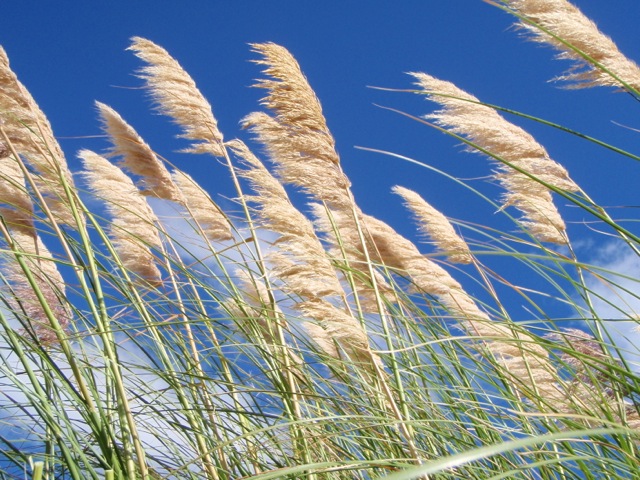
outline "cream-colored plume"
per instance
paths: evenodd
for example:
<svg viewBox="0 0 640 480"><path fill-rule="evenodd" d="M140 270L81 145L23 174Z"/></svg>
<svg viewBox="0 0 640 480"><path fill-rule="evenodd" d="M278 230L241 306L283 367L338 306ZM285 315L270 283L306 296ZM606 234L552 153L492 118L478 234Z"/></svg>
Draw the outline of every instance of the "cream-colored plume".
<svg viewBox="0 0 640 480"><path fill-rule="evenodd" d="M194 141L191 146L183 151L189 153L208 153L218 156L224 156L224 151L222 145L223 137L217 126L217 121L213 114L211 106L199 90L191 77L167 51L149 40L138 37L134 37L129 48L139 58L149 64L140 70L140 76L146 83L148 89L160 112L172 118L174 122L182 128L183 134L179 137Z"/></svg>
<svg viewBox="0 0 640 480"><path fill-rule="evenodd" d="M576 66L557 79L570 82L570 87L579 88L598 86L613 86L627 88L624 84L640 92L640 67L621 53L615 43L607 36L600 32L596 25L577 8L566 0L504 0L506 4L518 14L525 17L518 25L530 32L534 41L550 45L560 51L557 58L572 60ZM530 20L533 24L525 20Z"/></svg>
<svg viewBox="0 0 640 480"><path fill-rule="evenodd" d="M256 86L267 90L268 94L261 103L274 112L277 122L294 130L305 137L305 148L300 150L315 158L320 158L332 163L339 164L339 158L335 150L335 142L327 126L320 103L301 70L295 58L283 47L270 42L262 44L252 44L253 50L263 56L263 60L258 60L254 63L266 66L264 73L272 78L259 80Z"/></svg>
<svg viewBox="0 0 640 480"><path fill-rule="evenodd" d="M105 201L105 205L112 218L109 230L114 245L122 263L126 269L140 276L152 285L159 285L161 281L161 275L155 262L155 258L150 248L161 249L161 241L157 227L158 220L144 198L139 193L131 179L118 168L103 157L91 151L84 150L79 153L85 169L84 174L87 179L91 189L97 196Z"/></svg>
<svg viewBox="0 0 640 480"><path fill-rule="evenodd" d="M19 155L23 155L35 171L34 181L56 221L71 226L77 225L64 185L65 182L69 187L70 191L74 190L74 183L61 148L54 136L49 122L31 95L10 68L9 60L4 50L0 46L0 127L7 136L10 143ZM5 145L4 151L10 152L9 146ZM0 142L5 143L5 139L0 136Z"/></svg>
<svg viewBox="0 0 640 480"><path fill-rule="evenodd" d="M249 168L239 170L239 175L249 180L256 196L245 196L249 202L255 203L258 207L259 217L261 226L279 235L268 254L268 260L273 266L272 273L283 281L287 291L309 298L332 296L341 297L344 293L333 267L309 220L298 210L291 203L286 192L280 183L249 150L243 142L235 141L227 143Z"/></svg>
<svg viewBox="0 0 640 480"><path fill-rule="evenodd" d="M244 127L250 127L267 150L271 159L276 165L276 173L284 182L300 186L319 201L326 203L335 208L351 209L352 203L348 190L350 182L340 169L340 160L335 148L335 142L326 124L320 103L295 59L285 48L271 43L252 45L255 51L264 57L256 63L268 66L263 72L272 78L258 81L257 87L266 89L268 93L262 102L266 106L274 113L273 118L261 112L251 114L243 120Z"/></svg>
<svg viewBox="0 0 640 480"><path fill-rule="evenodd" d="M182 172L175 171L170 173L154 152L129 124L124 121L115 111L106 105L97 102L104 128L113 145L110 154L121 159L120 165L133 173L143 178L142 194L176 202L184 206L203 229L209 238L216 240L229 240L233 238L229 222L206 192L189 176Z"/></svg>
<svg viewBox="0 0 640 480"><path fill-rule="evenodd" d="M348 209L352 203L348 191L351 184L338 165L322 156L317 156L308 150L308 144L313 144L315 133L296 129L280 123L276 119L262 112L254 112L243 119L243 125L250 128L257 137L258 141L265 146L270 158L275 165L275 170L278 176L284 183L301 187L305 192L321 202L331 205L337 209Z"/></svg>
<svg viewBox="0 0 640 480"><path fill-rule="evenodd" d="M21 254L35 282L35 286L30 284L21 266L13 255L6 255L1 265L4 274L12 289L14 294L13 298L9 300L11 308L16 312L23 311L26 319L30 321L36 335L41 341L49 343L57 341L57 336L51 325L44 308L36 293L36 288L40 293L61 329L66 329L72 317L66 298L65 283L51 254L38 235L33 231L27 232L22 229L9 229L15 250Z"/></svg>
<svg viewBox="0 0 640 480"><path fill-rule="evenodd" d="M228 219L204 189L197 184L189 175L183 172L177 170L172 173L173 181L181 193L184 200L184 204L192 217L203 230L207 237L216 241L223 241L233 239L233 235L231 225Z"/></svg>
<svg viewBox="0 0 640 480"><path fill-rule="evenodd" d="M96 102L103 128L112 144L109 155L119 159L119 166L128 170L134 174L141 177L143 184L139 191L144 195L151 196L176 202L183 203L182 195L179 190L174 184L169 171L149 146L127 122L112 108L100 102Z"/></svg>
<svg viewBox="0 0 640 480"><path fill-rule="evenodd" d="M456 263L471 263L472 259L471 253L467 244L455 231L448 219L440 212L423 199L420 195L413 191L400 186L396 186L391 190L400 196L404 199L406 207L410 210L417 221L420 232L432 240L436 247L446 254L449 261Z"/></svg>
<svg viewBox="0 0 640 480"><path fill-rule="evenodd" d="M336 305L342 302L345 295L334 269L309 220L292 205L285 190L280 183L249 150L242 142L236 141L227 143L249 168L238 171L240 175L249 180L256 195L245 197L258 206L260 224L265 228L279 235L266 256L267 261L272 265L271 274L283 283L281 290L292 298L301 297L303 301L295 301L293 307L317 323L306 322L303 326L318 346L331 356L339 358L343 352L354 360L381 364L379 358L370 351L367 336L360 323L343 308Z"/></svg>
<svg viewBox="0 0 640 480"><path fill-rule="evenodd" d="M256 63L266 66L265 73L272 78L258 81L257 86L268 91L262 103L274 113L273 117L261 112L249 114L243 121L244 126L250 128L264 146L275 167L276 174L284 183L298 186L317 201L335 210L352 216L356 210L350 190L350 181L341 170L339 157L335 149L335 143L326 123L320 103L293 56L285 48L271 43L253 45L255 51L264 57ZM379 310L375 300L365 286L369 282L364 280L360 286L361 294L372 301L367 303L366 310ZM348 251L346 259L355 270L362 266L362 276L369 276L366 265L355 258L349 257ZM330 224L326 224L326 233L331 234Z"/></svg>
<svg viewBox="0 0 640 480"><path fill-rule="evenodd" d="M412 73L421 88L431 101L438 103L443 108L426 117L452 132L462 136L489 153L511 164L510 166L498 161L498 172L495 176L506 190L503 206L514 206L523 213L523 223L538 240L562 244L566 242L565 225L546 186L530 178L528 174L554 188L574 192L579 190L564 168L550 158L544 147L537 143L533 137L519 127L508 122L492 108L480 104L478 99L458 88L452 83L440 80L424 73Z"/></svg>
<svg viewBox="0 0 640 480"><path fill-rule="evenodd" d="M0 214L9 228L18 229L35 234L34 228L33 205L25 184L23 172L18 163L15 159L7 154L7 156L0 156Z"/></svg>

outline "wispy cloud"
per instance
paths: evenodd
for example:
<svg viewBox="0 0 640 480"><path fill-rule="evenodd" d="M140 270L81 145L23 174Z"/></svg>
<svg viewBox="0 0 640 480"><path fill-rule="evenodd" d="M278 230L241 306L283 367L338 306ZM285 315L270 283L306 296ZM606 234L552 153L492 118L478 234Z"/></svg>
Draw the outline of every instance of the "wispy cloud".
<svg viewBox="0 0 640 480"><path fill-rule="evenodd" d="M630 249L621 242L610 242L598 248L590 263L596 267L586 281L589 291L594 311L604 327L609 340L617 346L625 359L632 363L635 370L640 370L640 333L637 319L640 319L640 258Z"/></svg>

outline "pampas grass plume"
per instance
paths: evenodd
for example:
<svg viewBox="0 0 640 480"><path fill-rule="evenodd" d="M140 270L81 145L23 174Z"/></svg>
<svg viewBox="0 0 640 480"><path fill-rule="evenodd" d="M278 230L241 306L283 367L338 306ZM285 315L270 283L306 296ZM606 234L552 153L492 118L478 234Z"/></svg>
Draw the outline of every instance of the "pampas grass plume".
<svg viewBox="0 0 640 480"><path fill-rule="evenodd" d="M448 260L455 263L471 263L472 257L467 243L456 233L448 219L440 212L423 199L420 195L413 191L400 186L396 186L391 190L402 197L405 202L406 207L411 211L418 222L418 227L421 232L433 241L436 246L447 255Z"/></svg>
<svg viewBox="0 0 640 480"><path fill-rule="evenodd" d="M0 46L0 109L2 113L0 126L7 136L10 143L18 154L24 155L37 174L34 178L35 183L56 220L70 226L76 225L76 219L65 188L65 183L72 191L74 185L73 178L68 168L65 157L60 146L54 136L50 123L29 92L19 80L10 67L9 60L4 49ZM0 140L4 144L5 139L0 136ZM4 151L10 150L6 144Z"/></svg>
<svg viewBox="0 0 640 480"><path fill-rule="evenodd" d="M429 100L438 104L443 108L425 117L434 120L439 125L458 135L462 135L474 144L510 164L498 162L498 173L494 176L506 190L503 199L503 207L514 206L523 213L523 226L529 227L530 232L540 241L562 244L568 242L565 233L566 227L554 204L550 194L543 182L554 188L575 192L579 189L562 166L551 159L545 149L530 135L519 127L508 122L492 108L480 104L478 99L449 82L440 80L424 73L411 73ZM533 176L537 181L527 175Z"/></svg>
<svg viewBox="0 0 640 480"><path fill-rule="evenodd" d="M569 88L584 88L596 86L612 86L624 88L630 87L640 93L640 67L621 53L616 44L599 30L595 23L583 14L576 6L565 0L504 0L504 2L518 14L525 17L518 25L530 34L533 41L550 45L560 52L557 58L572 60L576 66L557 79L568 82ZM541 29L548 31L551 35Z"/></svg>
<svg viewBox="0 0 640 480"><path fill-rule="evenodd" d="M114 109L100 102L96 102L102 126L112 145L109 155L120 159L120 166L143 178L143 186L140 190L142 194L176 202L183 203L181 193L174 184L170 173L146 142L138 134Z"/></svg>
<svg viewBox="0 0 640 480"><path fill-rule="evenodd" d="M223 137L218 128L211 106L199 90L191 77L167 51L149 40L135 36L129 49L139 58L149 64L140 70L140 76L145 82L148 89L160 112L172 118L174 122L182 128L183 134L179 137L194 141L189 148L182 150L187 153L209 153L216 156L224 156L224 151L222 145Z"/></svg>
<svg viewBox="0 0 640 480"><path fill-rule="evenodd" d="M85 169L84 174L87 179L91 189L97 196L105 201L105 205L112 218L111 224L109 229L116 249L124 267L128 270L138 275L151 284L158 286L161 282L161 274L155 262L155 258L149 247L161 250L161 242L157 227L158 220L146 201L138 192L131 179L118 168L103 157L88 150L82 150L79 154Z"/></svg>

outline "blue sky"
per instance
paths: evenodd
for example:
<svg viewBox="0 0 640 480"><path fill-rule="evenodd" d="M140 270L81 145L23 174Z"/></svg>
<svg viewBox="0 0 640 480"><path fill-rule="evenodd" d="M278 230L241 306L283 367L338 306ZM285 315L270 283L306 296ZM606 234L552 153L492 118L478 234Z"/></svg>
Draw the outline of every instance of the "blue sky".
<svg viewBox="0 0 640 480"><path fill-rule="evenodd" d="M284 45L295 55L319 97L361 207L390 220L404 212L388 190L397 182L419 191L450 216L463 218L469 211L468 201L452 199L450 188L432 174L389 158L353 149L354 145L378 148L413 157L466 178L487 174L486 162L478 156L461 155L451 139L373 105L393 106L417 115L429 112L433 107L414 95L367 90L366 85L403 88L411 86L407 71L422 71L457 84L482 100L540 116L616 143L634 145L635 134L614 125L614 121L638 128L632 100L603 88L584 91L563 91L546 82L564 70L568 63L552 60L553 51L522 40L511 28L513 18L480 0L410 1L398 2L294 2L290 1L250 2L193 1L189 2L12 2L3 6L0 38L13 67L49 117L71 162L79 148L104 149L104 142L78 138L99 134L93 100L105 102L121 113L156 150L193 175L212 192L231 193L229 182L209 159L172 154L183 145L172 138L177 131L165 118L152 115L143 93L135 89L141 82L131 74L140 64L126 48L132 35L144 36L165 47L185 67L212 104L221 129L227 138L243 135L238 126L239 119L258 108L259 90L248 88L260 74L246 43L271 41ZM635 164L543 127L525 122L525 126L576 179L605 204L633 204L625 193L633 193ZM622 51L633 57L640 36L635 21L640 15L640 4L630 0L616 2L616 9L607 2L583 0L578 5L615 39Z"/></svg>
<svg viewBox="0 0 640 480"><path fill-rule="evenodd" d="M166 118L154 114L133 72L142 65L126 48L132 35L146 37L166 48L192 76L211 104L225 138L249 138L239 127L240 118L257 109L261 91L249 87L261 74L247 43L272 41L287 47L298 60L321 101L358 202L365 212L378 216L409 237L415 232L399 199L389 191L397 183L417 191L448 216L478 223L498 222L493 210L439 175L393 158L355 149L354 145L382 149L419 160L463 178L485 178L492 170L481 156L462 154L455 140L373 104L398 108L417 116L431 112L434 106L412 94L371 90L366 85L408 89L412 82L405 72L422 71L454 83L482 100L545 118L633 151L639 134L615 124L639 128L636 103L628 96L608 89L564 90L547 81L566 70L568 63L553 60L553 51L523 40L512 27L514 19L480 0L434 0L318 2L292 1L208 1L168 2L143 0L134 2L13 2L5 4L0 22L0 40L16 72L48 116L74 170L79 167L74 153L83 147L101 151L107 146L103 139L90 138L100 133L93 101L98 100L115 108L155 150L197 179L223 206L231 206L224 198L234 194L226 171L214 159L176 154L185 145L172 137L179 132ZM636 193L637 166L635 162L549 128L519 119L512 119L534 135L594 199L604 205L639 205ZM638 59L640 3L635 0L616 1L582 0L575 3L607 33L629 57ZM590 230L579 225L584 215L557 201L570 227L569 233L586 256L597 256ZM614 210L613 215L635 216L635 209ZM485 189L483 179L472 184ZM489 189L495 199L500 191Z"/></svg>

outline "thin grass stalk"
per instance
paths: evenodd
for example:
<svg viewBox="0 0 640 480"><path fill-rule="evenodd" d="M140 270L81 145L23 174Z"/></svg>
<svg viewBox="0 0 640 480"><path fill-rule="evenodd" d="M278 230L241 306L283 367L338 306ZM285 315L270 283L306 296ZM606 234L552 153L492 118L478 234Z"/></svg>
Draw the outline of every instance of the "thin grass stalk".
<svg viewBox="0 0 640 480"><path fill-rule="evenodd" d="M256 263L260 273L260 277L264 279L269 297L271 308L275 310L276 304L275 298L272 293L272 287L269 283L264 256L261 249L259 239L256 232L256 228L249 209L245 195L239 181L234 167L226 147L223 147L223 155L229 171L236 191L241 203L245 221L246 221L253 243L254 248L257 258ZM310 463L309 450L308 444L306 438L302 432L298 430L296 421L301 417L300 401L298 395L298 390L289 365L287 365L286 372L286 382L289 386L291 392L297 392L288 399L292 402L286 401L284 403L287 407L287 413L295 423L291 424L293 429L292 434L298 443L297 448L305 463ZM284 335L278 322L276 322L276 327L280 339L284 340ZM310 476L311 480L315 480L315 474ZM285 358L289 357L285 354Z"/></svg>
<svg viewBox="0 0 640 480"><path fill-rule="evenodd" d="M42 387L41 382L33 368L33 365L23 347L22 344L24 340L16 333L10 325L4 313L3 309L0 309L0 321L4 330L5 337L10 346L13 353L15 353L37 397L43 401L39 402L33 402L32 405L40 415L46 424L46 427L53 432L56 438L64 438L64 433L61 429L59 424L55 421L56 415L49 401L46 390ZM65 442L57 442L67 467L71 476L74 480L81 480L85 478L84 474L80 472L73 454L69 449ZM81 450L77 452L85 464L89 464L89 460ZM25 275L29 276L29 270L25 263ZM0 227L4 229L4 225L0 223Z"/></svg>
<svg viewBox="0 0 640 480"><path fill-rule="evenodd" d="M206 411L209 415L209 419L217 440L222 440L218 429L217 420L213 416L214 408L209 398L210 394L204 381L205 373L201 363L200 356L191 327L189 319L182 298L181 290L177 281L177 272L174 272L166 252L164 256L167 260L165 264L172 287L186 333L189 346L193 360L193 364L196 371L196 376L199 378L198 385L193 387L202 391L200 397L202 400ZM198 446L208 478L216 480L220 478L217 471L214 466L204 439L199 429L195 428ZM229 468L226 462L226 457L222 449L218 449L217 459L223 469L228 471ZM223 370L228 373L227 359L221 354L221 361L223 365ZM186 271L186 267L180 259L179 255L174 249L173 253L175 258L179 261L182 269ZM192 289L192 293L197 296L197 290L193 284L190 277L186 279ZM160 223L159 227L167 239L168 235ZM229 375L226 380L230 385L234 383ZM212 330L213 335L214 345L218 343L214 332ZM203 313L205 307L200 303ZM173 247L173 243L169 242L170 246Z"/></svg>
<svg viewBox="0 0 640 480"><path fill-rule="evenodd" d="M241 413L244 407L241 404L239 397L240 393L235 386L239 384L233 377L230 367L230 363L224 355L222 351L221 345L218 339L218 335L209 322L206 322L206 327L215 349L218 353L221 362L222 374L229 388L229 393L233 400L238 414L238 421L244 433L243 436L247 436L251 434L251 428L245 415ZM174 258L177 258L182 270L186 273L187 281L190 286L192 293L200 311L206 313L206 308L198 291L196 283L198 279L189 275L189 269L182 261L175 247L175 242L170 239L169 244L173 251ZM224 262L218 261L217 266L221 268L223 273L223 278L230 279ZM223 454L219 459L222 464L225 471L230 471L230 467L227 463L228 461ZM231 294L234 296L239 296L240 292L234 283L230 282L228 285L232 290ZM201 236L205 238L205 232L196 220L195 226ZM201 287L207 289L210 287L205 283L199 282ZM252 459L252 460L257 471L258 467L258 460ZM216 252L213 258L219 258L220 252ZM252 259L245 259L245 261L253 263ZM214 251L213 247L210 245L212 252ZM242 245L248 245L243 241ZM233 245L232 249L239 245ZM212 416L212 423L215 423ZM220 444L217 448L221 449Z"/></svg>
<svg viewBox="0 0 640 480"><path fill-rule="evenodd" d="M150 333L156 347L166 374L171 380L171 383L181 405L183 413L185 412L189 422L195 427L199 422L193 416L197 412L188 400L188 396L183 390L182 383L176 375L170 356L164 345L164 342L159 333L157 322L154 321L149 311L144 307L145 303L129 277L124 266L120 265L124 280L127 284L127 290L122 292L131 298L131 304L137 306L136 310L145 324L146 331ZM113 259L118 259L117 255L106 236L102 234L102 238Z"/></svg>
<svg viewBox="0 0 640 480"><path fill-rule="evenodd" d="M48 207L44 201L32 179L30 174L22 162L18 160L18 162L25 177L31 185L36 196L37 196L42 208L51 220L50 226L54 229L57 237L61 242L69 261L73 262L74 257L64 236ZM65 355L71 366L74 371L85 401L90 405L93 411L92 400L76 365L66 340L66 335L58 334L58 340L65 351ZM19 157L2 126L0 124L0 132L16 159L20 158ZM61 328L55 319L49 318L53 323L54 330L59 333ZM2 223L3 234L9 242L10 234ZM74 208L73 210L76 220L81 219L81 214ZM72 263L76 272L81 272L81 267L74 263ZM82 275L78 275L79 281L83 279Z"/></svg>
<svg viewBox="0 0 640 480"><path fill-rule="evenodd" d="M195 370L198 384L193 386L192 394L194 398L201 398L207 411L212 412L213 408L208 398L209 393L204 382L205 375L202 366L192 330L188 318L184 309L180 292L168 262L167 261L168 272L178 306L180 310L180 315L185 329L187 340L193 360L193 367ZM217 471L214 467L204 436L202 435L200 425L192 425L192 429L195 433L198 450L203 463L204 470L207 474L207 478L218 480L219 478ZM198 395L198 390L202 391L202 395ZM215 424L213 424L214 428L217 434L217 429Z"/></svg>
<svg viewBox="0 0 640 480"><path fill-rule="evenodd" d="M105 298L100 286L102 281L95 264L95 257L89 254L88 258L98 305L98 309L95 318L99 333L102 339L105 355L108 359L109 370L115 387L118 414L121 419L123 431L128 434L123 437L125 457L125 468L130 478L136 478L136 470L128 450L129 440L129 435L134 449L138 471L143 479L148 478L149 472L143 447L141 443L136 424L128 399L128 395L125 387L120 363L115 348L116 343L110 325L110 318L106 308ZM118 256L107 236L93 216L87 212L89 220L102 240L112 258L118 261ZM85 252L94 252L93 247L90 239L85 235L81 236ZM125 268L120 264L122 272L127 280L131 283ZM142 302L141 298L137 297L137 302ZM137 306L143 303L136 303Z"/></svg>
<svg viewBox="0 0 640 480"><path fill-rule="evenodd" d="M287 344L284 328L286 321L280 309L270 303L269 297L272 296L272 291L265 285L258 284L266 279L261 277L257 279L244 271L239 271L246 274L245 283L246 289L255 290L259 303L256 307L256 315L265 315L268 333L263 330L263 325L256 325L250 320L251 335L248 336L259 345L270 356L275 358L276 362L267 361L278 374L284 387L281 393L282 400L287 414L291 419L288 425L297 455L300 455L305 463L311 463L310 451L312 447L308 444L307 435L312 435L310 427L305 425L305 415L302 408L305 402L305 395L294 372L299 373L299 369ZM246 310L245 317L249 318L253 316ZM310 472L310 478L315 478L314 474Z"/></svg>
<svg viewBox="0 0 640 480"><path fill-rule="evenodd" d="M238 413L239 423L245 435L250 435L251 428L242 412L243 408L239 398L240 393L236 388L237 383L234 379L231 371L229 362L223 353L218 335L209 322L206 322L206 327L215 349L219 356L222 369L222 375L226 382L229 388L229 392L234 402ZM193 277L187 274L187 280L198 307L201 312L206 312L206 308L199 293ZM168 243L173 250L174 257L178 259L180 265L183 271L188 272L187 266L182 262L176 249L173 240ZM226 471L230 471L230 467L227 462L226 456L223 452L218 458L222 465L222 468ZM223 262L218 262L218 266L222 269L224 278L230 279L230 277ZM233 290L233 294L237 296L240 294L235 284L231 282L230 286ZM204 232L196 221L196 225L199 230L201 235L204 236ZM212 424L216 426L216 421L211 417ZM221 452L222 447L218 446ZM214 256L218 258L218 254Z"/></svg>
<svg viewBox="0 0 640 480"><path fill-rule="evenodd" d="M361 254L373 291L376 304L377 312L380 317L387 344L387 350L390 354L389 367L394 377L394 390L391 389L386 380L387 375L376 362L372 362L375 373L372 379L380 389L373 390L377 393L378 401L384 411L389 409L393 415L398 429L407 443L409 453L416 463L420 463L422 459L414 440L415 434L411 425L408 421L411 417L404 392L404 385L395 355L395 347L391 341L392 337L389 327L386 310L382 300L383 296L378 288L377 273L374 267L374 263L370 256L363 228L360 221L361 213L353 201L352 213L354 217L354 227L362 249ZM353 260L353 256L347 253L340 234L340 227L335 223L330 209L326 209L327 220L331 226L328 230L333 229L335 233L337 247L348 256L346 268L341 270L347 272L347 278L352 278L347 267ZM360 317L362 328L366 329L363 317ZM317 206L316 215L322 207ZM348 197L353 198L349 190ZM358 295L354 295L358 303ZM395 397L394 393L398 395L398 401Z"/></svg>

